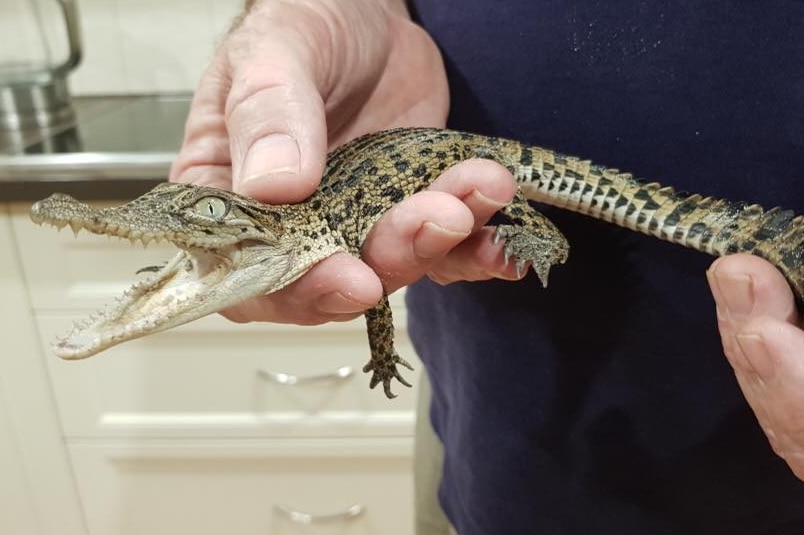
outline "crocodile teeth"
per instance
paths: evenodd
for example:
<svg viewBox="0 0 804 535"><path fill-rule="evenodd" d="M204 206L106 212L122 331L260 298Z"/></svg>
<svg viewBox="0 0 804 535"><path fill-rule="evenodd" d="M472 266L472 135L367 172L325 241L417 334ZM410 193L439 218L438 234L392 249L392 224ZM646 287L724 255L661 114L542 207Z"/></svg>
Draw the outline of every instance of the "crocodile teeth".
<svg viewBox="0 0 804 535"><path fill-rule="evenodd" d="M69 223L69 224L75 236L78 236L79 232L83 229L83 225L78 221L72 220Z"/></svg>

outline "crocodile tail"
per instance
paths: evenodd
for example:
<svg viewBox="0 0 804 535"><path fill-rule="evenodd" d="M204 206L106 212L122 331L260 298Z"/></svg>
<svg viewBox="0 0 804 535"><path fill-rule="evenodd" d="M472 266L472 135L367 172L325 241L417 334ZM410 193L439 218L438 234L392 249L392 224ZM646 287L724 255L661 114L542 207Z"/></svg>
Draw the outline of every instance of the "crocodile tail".
<svg viewBox="0 0 804 535"><path fill-rule="evenodd" d="M764 258L776 266L785 276L794 292L798 305L804 308L804 217L795 215L794 211L777 208L765 210L761 205L730 202L726 200L674 192L662 187L654 200L661 206L646 217L647 228L640 230L668 241L718 256L740 253L748 253Z"/></svg>
<svg viewBox="0 0 804 535"><path fill-rule="evenodd" d="M542 149L524 147L516 175L526 196L534 200L580 213L668 241L717 256L745 252L764 258L776 266L785 276L795 293L799 306L804 307L804 217L795 215L792 211L775 208L767 210L756 204L750 205L676 191L672 188L637 180L631 175Z"/></svg>
<svg viewBox="0 0 804 535"><path fill-rule="evenodd" d="M706 205L712 205L711 214L723 213L721 218L713 222L711 230L707 230L704 225L692 225L684 238L686 242L682 244L694 247L698 242L706 246L702 250L717 255L724 255L738 253L749 253L764 258L776 266L785 276L792 288L799 306L804 310L804 217L795 215L793 211L776 208L765 210L759 205L745 205L707 198L701 201L702 209L707 210ZM696 234L699 229L704 233L699 238ZM713 233L710 240L709 233Z"/></svg>

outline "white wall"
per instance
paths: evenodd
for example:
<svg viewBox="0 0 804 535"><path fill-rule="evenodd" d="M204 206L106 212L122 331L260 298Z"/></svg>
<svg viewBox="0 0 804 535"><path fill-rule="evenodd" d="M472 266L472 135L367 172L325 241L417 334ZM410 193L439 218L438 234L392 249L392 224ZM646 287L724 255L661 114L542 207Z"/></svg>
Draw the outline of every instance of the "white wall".
<svg viewBox="0 0 804 535"><path fill-rule="evenodd" d="M85 60L70 80L74 94L171 92L193 90L202 71L209 61L215 46L241 8L244 0L79 0L85 47Z"/></svg>
<svg viewBox="0 0 804 535"><path fill-rule="evenodd" d="M82 27L84 58L80 66L69 78L73 95L144 93L192 91L214 48L243 4L243 0L77 0ZM5 43L17 43L13 46L0 49L0 64L20 57L40 60L43 55L32 21L20 22L23 17L32 18L32 4L38 3L48 34L50 54L54 59L66 56L66 45L55 0L0 0L0 32Z"/></svg>

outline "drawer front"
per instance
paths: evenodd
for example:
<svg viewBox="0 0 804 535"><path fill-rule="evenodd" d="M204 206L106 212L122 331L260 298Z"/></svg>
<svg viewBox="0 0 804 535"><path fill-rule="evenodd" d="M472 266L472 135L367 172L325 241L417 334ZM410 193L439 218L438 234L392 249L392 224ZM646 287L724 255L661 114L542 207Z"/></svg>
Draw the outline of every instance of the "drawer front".
<svg viewBox="0 0 804 535"><path fill-rule="evenodd" d="M312 452L302 440L283 444L279 441L243 447L199 443L190 447L175 445L126 446L79 444L70 446L79 491L81 495L90 535L219 535L228 533L242 535L374 535L409 535L413 533L412 472L409 441L390 443L382 438L353 444L317 440Z"/></svg>
<svg viewBox="0 0 804 535"><path fill-rule="evenodd" d="M268 324L234 324L215 314L176 329L121 344L91 358L78 361L64 361L50 355L46 358L65 434L69 437L130 436L406 436L412 433L415 391L397 383L393 388L399 397L389 401L380 388L368 389L369 376L361 371L369 355L363 319L314 327ZM48 341L71 325L71 316L38 316L45 354L50 352ZM397 334L398 350L417 370L421 367L403 330ZM402 371L415 384L418 372ZM296 385L286 384L292 376L300 379Z"/></svg>

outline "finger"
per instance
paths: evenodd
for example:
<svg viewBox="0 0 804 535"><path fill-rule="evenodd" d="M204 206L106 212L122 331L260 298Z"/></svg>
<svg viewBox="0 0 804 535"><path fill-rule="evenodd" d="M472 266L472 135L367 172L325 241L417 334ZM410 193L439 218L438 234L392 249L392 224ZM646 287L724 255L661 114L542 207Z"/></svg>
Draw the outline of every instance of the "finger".
<svg viewBox="0 0 804 535"><path fill-rule="evenodd" d="M734 348L740 361L748 364L735 369L740 386L776 453L786 460L798 477L804 479L804 331L787 322L775 320L764 316L750 322L743 331L735 337L736 343Z"/></svg>
<svg viewBox="0 0 804 535"><path fill-rule="evenodd" d="M382 298L383 292L382 284L376 275L365 263L348 254L336 254L317 264L301 278L280 291L243 302L222 312L229 319L240 322L255 321L267 321L305 325L315 325L333 321L345 321L360 315L364 310L376 304Z"/></svg>
<svg viewBox="0 0 804 535"><path fill-rule="evenodd" d="M747 321L754 317L765 316L797 324L798 318L794 298L787 282L781 273L770 263L753 255L740 254L720 258L713 263L707 274L721 319L727 322L726 326L731 330L737 329Z"/></svg>
<svg viewBox="0 0 804 535"><path fill-rule="evenodd" d="M283 203L298 202L311 195L318 185L323 171L327 145L326 124L323 101L314 81L310 66L305 64L305 54L291 41L277 37L279 32L266 34L263 41L249 48L248 59L237 56L243 51L233 50L229 59L232 66L232 87L226 102L225 112L226 126L229 133L234 190L266 202Z"/></svg>
<svg viewBox="0 0 804 535"><path fill-rule="evenodd" d="M462 200L472 213L475 220L474 228L479 229L498 211L506 205L510 203L517 189L516 183L511 174L505 167L493 161L484 159L472 159L460 163L448 169L438 177L428 189L432 191L439 191L448 193Z"/></svg>
<svg viewBox="0 0 804 535"><path fill-rule="evenodd" d="M494 242L495 229L491 227L484 227L473 234L454 248L428 272L428 277L440 284L447 284L458 281L477 281L495 278L507 280L518 280L525 276L527 272L517 273L515 262L506 262L503 253L504 241Z"/></svg>
<svg viewBox="0 0 804 535"><path fill-rule="evenodd" d="M715 261L707 272L707 277L715 300L719 326L724 352L732 366L738 371L751 374L763 373L767 368L767 363L763 361L752 362L746 359L738 341L738 335L745 334L748 326L759 318L766 318L779 322L796 323L797 317L794 299L785 279L773 266L766 261L750 255L736 255L721 258Z"/></svg>
<svg viewBox="0 0 804 535"><path fill-rule="evenodd" d="M804 331L786 322L782 322L765 316L751 321L735 336L736 340L735 350L740 353L740 358L751 365L748 371L762 381L769 381L779 378L784 382L794 382L800 390L804 384ZM801 398L804 402L804 390ZM785 370L780 377L780 370Z"/></svg>
<svg viewBox="0 0 804 535"><path fill-rule="evenodd" d="M325 26L312 10L283 3L274 3L258 14L250 14L226 39L203 78L196 93L186 127L184 146L171 172L172 179L229 188L266 202L297 202L309 196L318 185L323 168L326 150L326 126L323 101L318 86L322 61L313 51L326 34Z"/></svg>
<svg viewBox="0 0 804 535"><path fill-rule="evenodd" d="M516 185L509 171L500 165L488 160L475 159L460 163L445 171L425 192L421 192L403 201L386 213L371 232L363 249L363 258L378 272L389 292L414 281L435 268L450 251L468 237L471 231L482 227L492 215L510 201L516 190ZM474 265L466 267L468 273ZM486 278L477 276L470 280Z"/></svg>
<svg viewBox="0 0 804 535"><path fill-rule="evenodd" d="M798 320L793 297L785 279L772 265L761 259L747 255L735 255L717 260L707 274L717 306L718 321L725 354L734 369L739 385L775 452L783 458L798 477L804 479L804 332L796 324Z"/></svg>
<svg viewBox="0 0 804 535"><path fill-rule="evenodd" d="M373 228L364 244L362 257L377 273L389 292L419 279L444 255L468 236L474 227L474 218L472 212L461 200L447 193L435 191L424 191L406 199L391 208Z"/></svg>
<svg viewBox="0 0 804 535"><path fill-rule="evenodd" d="M428 272L428 276L437 282L444 284L461 280L474 281L495 278L514 280L520 278L513 263L507 264L502 254L503 242L494 243L493 237L494 229L483 227L494 214L511 201L517 189L516 183L511 174L506 168L492 161L483 159L472 159L454 166L441 175L429 189L448 192L462 200L471 211L475 220L474 227L476 232L453 249Z"/></svg>

